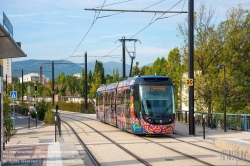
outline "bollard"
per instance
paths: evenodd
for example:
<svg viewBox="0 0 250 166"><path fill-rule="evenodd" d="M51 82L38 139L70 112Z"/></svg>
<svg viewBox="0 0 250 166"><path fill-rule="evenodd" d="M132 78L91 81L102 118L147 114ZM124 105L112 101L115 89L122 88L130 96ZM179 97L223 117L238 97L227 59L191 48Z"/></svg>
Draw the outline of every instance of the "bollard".
<svg viewBox="0 0 250 166"><path fill-rule="evenodd" d="M215 117L216 115L216 129L218 129L218 115L216 113Z"/></svg>
<svg viewBox="0 0 250 166"><path fill-rule="evenodd" d="M249 130L247 128L247 119L246 115L243 115L243 125L244 131L245 131Z"/></svg>
<svg viewBox="0 0 250 166"><path fill-rule="evenodd" d="M187 111L185 111L185 123L187 123Z"/></svg>
<svg viewBox="0 0 250 166"><path fill-rule="evenodd" d="M30 112L28 112L28 129L30 129Z"/></svg>
<svg viewBox="0 0 250 166"><path fill-rule="evenodd" d="M56 114L55 112L55 142L57 142L56 135L56 125L57 121Z"/></svg>
<svg viewBox="0 0 250 166"><path fill-rule="evenodd" d="M205 139L205 120L203 112L202 114L202 118L203 132L203 139Z"/></svg>

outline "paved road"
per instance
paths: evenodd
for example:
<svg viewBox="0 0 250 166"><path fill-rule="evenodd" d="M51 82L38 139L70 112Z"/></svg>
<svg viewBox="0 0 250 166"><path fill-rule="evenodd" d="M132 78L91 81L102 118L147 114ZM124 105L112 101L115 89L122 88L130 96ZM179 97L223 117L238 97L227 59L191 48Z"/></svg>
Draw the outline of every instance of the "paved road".
<svg viewBox="0 0 250 166"><path fill-rule="evenodd" d="M13 113L14 112L10 113L10 116L13 122L14 125L15 123L15 129L29 128L28 127L28 118L29 120L28 116L18 115L20 114L15 114L15 122L13 117ZM35 127L36 127L36 119L32 119L30 116L30 128ZM43 122L38 120L37 121L37 126L39 126L43 124Z"/></svg>

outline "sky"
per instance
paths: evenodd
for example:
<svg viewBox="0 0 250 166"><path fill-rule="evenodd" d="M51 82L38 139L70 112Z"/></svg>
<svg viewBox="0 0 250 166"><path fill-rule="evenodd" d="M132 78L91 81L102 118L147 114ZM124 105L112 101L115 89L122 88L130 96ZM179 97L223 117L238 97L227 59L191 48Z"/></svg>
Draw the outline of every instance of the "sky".
<svg viewBox="0 0 250 166"><path fill-rule="evenodd" d="M188 0L52 0L0 0L0 13L4 12L10 21L13 27L13 39L17 42L21 42L21 48L28 55L24 58L14 58L13 61L21 61L30 59L47 60L69 60L75 63L84 63L84 53L87 52L88 62L93 62L97 60L103 62L113 61L116 62L122 62L122 49L120 40L123 36L126 39L138 39L138 42L126 42L126 46L131 56L135 56L135 61L139 62L139 67L153 62L159 57L163 57L167 58L168 52L176 47L181 47L184 43L183 39L177 36L179 34L178 27L178 23L184 22L188 15L187 13L179 14L168 13L164 14L146 13L122 13L101 11L97 12L84 9L101 8L104 3L103 9L132 10L177 11L188 11ZM209 8L215 8L215 23L218 23L226 19L226 12L239 4L245 9L250 9L250 0L194 0L195 8L195 12L203 2ZM131 60L127 52L126 55L126 63L130 64ZM0 18L2 24L3 17L1 13ZM157 19L161 16L166 18L161 19Z"/></svg>

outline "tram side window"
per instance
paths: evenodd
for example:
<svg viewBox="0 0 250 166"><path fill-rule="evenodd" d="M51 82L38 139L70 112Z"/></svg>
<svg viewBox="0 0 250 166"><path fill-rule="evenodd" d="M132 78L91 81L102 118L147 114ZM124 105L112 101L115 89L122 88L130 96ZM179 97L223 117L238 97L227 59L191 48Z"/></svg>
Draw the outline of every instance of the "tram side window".
<svg viewBox="0 0 250 166"><path fill-rule="evenodd" d="M110 94L108 93L106 93L105 96L105 101L104 99L105 105L106 106L110 105L109 104L109 100L110 96L109 98Z"/></svg>
<svg viewBox="0 0 250 166"><path fill-rule="evenodd" d="M114 92L111 92L110 95L110 99L109 103L110 101L111 111L113 111L114 107L113 109L114 101Z"/></svg>
<svg viewBox="0 0 250 166"><path fill-rule="evenodd" d="M99 106L103 104L103 94L99 94L98 97L98 104Z"/></svg>
<svg viewBox="0 0 250 166"><path fill-rule="evenodd" d="M118 105L121 104L125 103L124 102L124 99L125 95L124 91L120 92L118 94Z"/></svg>
<svg viewBox="0 0 250 166"><path fill-rule="evenodd" d="M134 93L134 109L136 117L139 118L140 116L141 107L139 97L139 86L135 86Z"/></svg>
<svg viewBox="0 0 250 166"><path fill-rule="evenodd" d="M125 95L124 98L125 96L125 101L126 107L129 107L130 97L130 89L126 89L128 90L125 90Z"/></svg>

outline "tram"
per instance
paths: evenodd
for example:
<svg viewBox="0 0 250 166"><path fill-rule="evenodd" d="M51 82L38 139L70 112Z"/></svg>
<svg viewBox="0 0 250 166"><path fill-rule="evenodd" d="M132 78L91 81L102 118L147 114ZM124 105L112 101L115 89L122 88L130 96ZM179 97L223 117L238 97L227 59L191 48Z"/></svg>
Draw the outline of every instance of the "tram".
<svg viewBox="0 0 250 166"><path fill-rule="evenodd" d="M100 121L115 126L124 131L127 131L136 134L148 135L155 134L170 134L174 132L175 124L175 110L174 91L174 87L171 78L167 76L136 76L119 82L106 85L99 87L96 92L96 118Z"/></svg>

